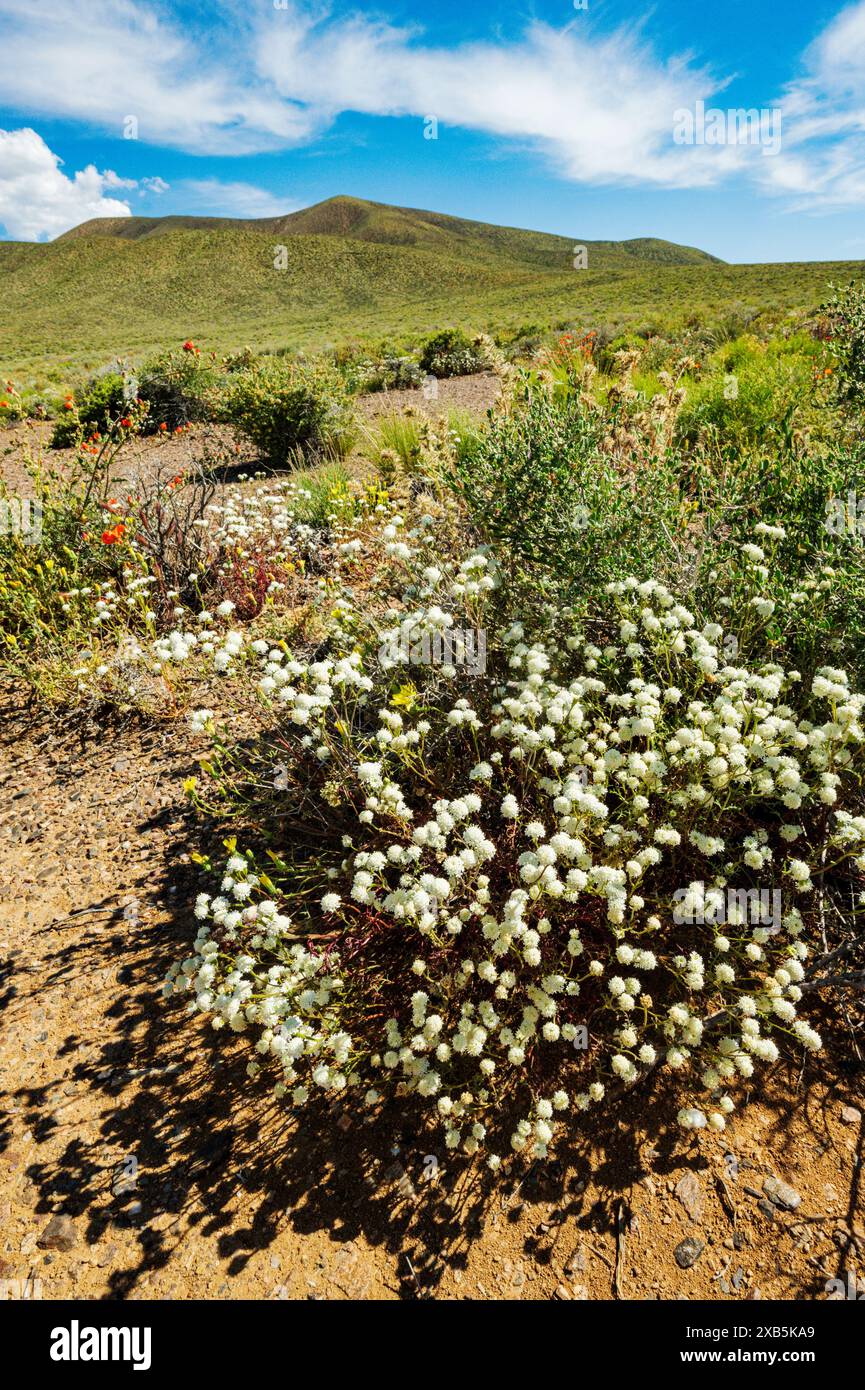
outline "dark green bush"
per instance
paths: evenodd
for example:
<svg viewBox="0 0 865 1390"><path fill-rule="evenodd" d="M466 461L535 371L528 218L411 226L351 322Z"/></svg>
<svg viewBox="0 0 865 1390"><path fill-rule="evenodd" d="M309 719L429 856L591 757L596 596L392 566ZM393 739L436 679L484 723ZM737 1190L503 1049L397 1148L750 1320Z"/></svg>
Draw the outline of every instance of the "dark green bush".
<svg viewBox="0 0 865 1390"><path fill-rule="evenodd" d="M217 402L220 377L212 359L203 357L192 344L178 351L167 351L151 359L142 366L139 384L139 395L149 406L147 429L151 432L164 425L170 430L210 418L218 408Z"/></svg>
<svg viewBox="0 0 865 1390"><path fill-rule="evenodd" d="M71 447L76 441L80 427L84 427L85 433L94 432L109 434L120 418L124 417L129 406L131 390L128 380L120 372L110 371L92 379L74 392L75 410L63 411L54 426L50 441L51 448Z"/></svg>
<svg viewBox="0 0 865 1390"><path fill-rule="evenodd" d="M344 385L336 371L322 363L312 364L289 363L275 360L236 374L226 386L221 403L221 416L252 442L263 461L274 467L292 466L302 456L316 455L342 457L349 452L354 441L353 421Z"/></svg>

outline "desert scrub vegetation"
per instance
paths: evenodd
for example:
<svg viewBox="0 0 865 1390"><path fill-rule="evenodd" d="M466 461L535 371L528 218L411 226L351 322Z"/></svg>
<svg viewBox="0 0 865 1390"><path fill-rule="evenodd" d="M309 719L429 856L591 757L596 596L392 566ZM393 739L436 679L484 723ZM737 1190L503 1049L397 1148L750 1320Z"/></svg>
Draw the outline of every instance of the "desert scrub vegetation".
<svg viewBox="0 0 865 1390"><path fill-rule="evenodd" d="M340 378L322 362L296 363L274 360L255 365L235 373L223 390L219 411L221 419L230 424L254 445L262 461L273 467L285 467L298 458L311 456L345 457L352 449L356 435L352 411Z"/></svg>
<svg viewBox="0 0 865 1390"><path fill-rule="evenodd" d="M865 285L855 281L842 290L832 286L832 294L821 310L828 320L828 329L836 345L838 357L838 382L841 399L860 415L865 407Z"/></svg>
<svg viewBox="0 0 865 1390"><path fill-rule="evenodd" d="M134 384L129 374L121 366L116 370L110 369L93 377L73 393L67 395L51 433L50 442L52 448L68 448L74 446L82 433L94 436L108 435L120 427L118 422L128 415L128 409L137 397Z"/></svg>
<svg viewBox="0 0 865 1390"><path fill-rule="evenodd" d="M432 335L421 346L419 360L422 371L437 377L448 377L464 375L480 371L489 365L482 337L471 338L460 328L446 328Z"/></svg>
<svg viewBox="0 0 865 1390"><path fill-rule="evenodd" d="M647 337L657 390L639 386L640 347L625 343L599 373L592 339L574 338L522 369L483 344L503 391L484 422L409 421L404 448L387 421L371 474L353 478L337 463L280 477L246 477L212 495L191 465L116 513L109 450L132 448L134 430L81 457L81 480L52 482L58 541L23 558L21 538L2 538L4 625L53 696L78 701L184 716L200 748L200 771L186 789L202 813L199 895L189 904L190 949L170 970L164 994L226 1036L249 1039L248 1083L301 1116L334 1098L374 1111L395 1105L440 1128L446 1146L489 1166L550 1157L567 1127L649 1077L671 1097L682 1129L724 1131L766 1067L785 1056L804 1064L822 1048L826 1000L841 998L851 1030L861 1030L865 911L863 529L856 499L865 461L850 404L823 374L847 349L842 325L831 343L723 341L709 373L745 363L771 377L776 359L808 360L806 408L838 420L837 438L788 429L742 436L724 415L714 431L677 428L703 360ZM9 586L22 565L56 563L64 533L76 570L42 578L40 623L26 616L32 584ZM237 371L268 424L297 366L285 363L266 385L249 362ZM326 398L332 363L303 368ZM92 543L75 549L84 522Z"/></svg>
<svg viewBox="0 0 865 1390"><path fill-rule="evenodd" d="M393 411L378 417L373 426L366 429L364 444L370 460L374 463L385 486L390 485L399 474L405 479L427 477L429 458L439 456L448 458L453 454L460 459L470 458L483 433L483 426L472 413L464 410L449 410L433 422L410 406L401 412Z"/></svg>
<svg viewBox="0 0 865 1390"><path fill-rule="evenodd" d="M217 411L221 364L229 371L234 370L232 358L219 365L214 352L206 354L192 340L187 339L179 350L170 350L150 358L143 364L137 384L138 396L148 404L146 430L173 429L213 418Z"/></svg>
<svg viewBox="0 0 865 1390"><path fill-rule="evenodd" d="M70 368L83 375L121 349L139 361L192 333L224 355L248 343L260 354L287 344L310 353L357 336L359 321L370 340L409 340L414 347L442 324L454 324L468 334L492 325L503 341L537 325L544 335L567 323L581 331L609 324L620 334L651 326L678 337L690 319L703 331L730 318L746 325L756 314L772 315L778 323L790 310L812 315L826 296L827 284L850 275L850 263L756 266L663 262L650 247L642 258L613 245L592 247L593 270L576 295L571 249L566 240L493 229L493 237L456 228L430 242L428 226L414 224L415 245L350 241L350 249L324 235L290 237L288 275L261 274L273 265L272 234L250 228L172 229L131 242L106 236L63 238L44 249L0 244L7 303L0 330L0 371L29 389L34 379L60 373L58 394L74 382L64 379ZM228 302L215 263L232 266L233 293Z"/></svg>
<svg viewBox="0 0 865 1390"><path fill-rule="evenodd" d="M142 654L167 639L172 650L186 646L176 635L177 623L192 610L196 624L187 643L208 656L232 612L249 621L268 607L278 592L294 594L302 584L305 561L299 547L286 556L282 533L319 539L317 528L355 504L339 466L308 475L304 488L285 478L265 490L262 475L242 475L234 486L218 480L237 475L234 450L219 436L180 434L186 456L179 465L175 451L162 462L161 447L177 448L177 433L150 444L145 468L137 445L147 406L142 402L117 430L96 440L80 433L78 447L61 469L37 444L24 452L31 476L28 515L36 525L6 525L0 533L0 618L5 668L47 703L157 715L183 708L183 680L174 685L156 664L142 664ZM17 519L16 501L0 487L0 516Z"/></svg>

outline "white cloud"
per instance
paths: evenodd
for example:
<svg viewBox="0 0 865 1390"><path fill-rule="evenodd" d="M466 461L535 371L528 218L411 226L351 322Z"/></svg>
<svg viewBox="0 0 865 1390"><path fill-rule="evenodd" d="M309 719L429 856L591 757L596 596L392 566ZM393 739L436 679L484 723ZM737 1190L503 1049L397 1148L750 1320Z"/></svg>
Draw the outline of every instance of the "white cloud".
<svg viewBox="0 0 865 1390"><path fill-rule="evenodd" d="M745 149L684 147L673 144L674 113L721 86L705 69L690 67L685 60L662 62L635 35L623 29L606 38L590 39L576 22L561 29L535 22L514 42L472 42L448 49L422 45L417 32L355 17L328 24L316 23L296 9L258 34L257 67L281 93L331 116L342 109L388 116L436 116L441 123L481 130L541 150L566 177L585 182L645 182L689 185L710 182L748 157Z"/></svg>
<svg viewBox="0 0 865 1390"><path fill-rule="evenodd" d="M0 0L3 63L0 67L0 103L16 111L72 119L122 137L125 118L135 116L141 141L203 155L240 155L308 144L328 129L342 112L414 117L425 118L482 132L543 157L561 176L581 183L706 188L737 174L751 178L758 188L816 207L865 201L865 0L858 0L839 13L803 55L802 72L771 105L782 112L782 151L767 159L758 144L677 145L672 138L676 112L703 102L716 108L727 81L688 55L662 60L645 40L643 22L606 34L571 16L561 28L534 21L519 36L436 46L419 27L398 26L362 13L335 13L326 0L285 0L285 8L219 0L175 20L158 0L64 0L62 11L27 0ZM222 195L226 209L273 208L269 194L247 192L243 184ZM765 108L767 93L748 104Z"/></svg>
<svg viewBox="0 0 865 1390"><path fill-rule="evenodd" d="M61 24L47 6L34 7L31 0L0 0L5 57L0 73L0 102L15 110L75 118L121 136L126 116L135 116L140 140L202 154L243 154L310 142L346 110L381 115L437 115L440 121L488 132L544 151L566 177L587 180L705 183L742 161L743 151L683 149L672 144L673 112L718 88L706 71L683 60L662 62L628 30L592 40L579 20L561 29L533 23L519 40L460 44L450 49L423 43L420 32L357 16L337 17L292 0L250 11L227 0L207 13L208 29L179 28L144 0L65 0Z"/></svg>
<svg viewBox="0 0 865 1390"><path fill-rule="evenodd" d="M246 182L225 182L217 179L183 180L172 186L157 175L139 180L123 178L111 170L99 171L92 165L70 177L61 170L62 162L34 130L26 128L15 131L0 131L0 225L13 240L47 240L91 218L132 216L129 202L105 195L123 190L131 193L161 195L172 189L179 212L196 212L207 215L258 218L277 216L293 210L299 205Z"/></svg>
<svg viewBox="0 0 865 1390"><path fill-rule="evenodd" d="M821 212L865 203L865 0L859 0L836 15L803 55L802 74L788 86L780 101L784 131L782 156L763 171L770 191L793 196L792 209Z"/></svg>
<svg viewBox="0 0 865 1390"><path fill-rule="evenodd" d="M119 180L110 170L100 174L93 164L69 177L60 169L61 162L35 131L27 128L9 132L0 130L0 221L11 239L38 240L53 237L75 225L94 217L125 217L131 215L127 203L103 196L106 189L134 187L134 181Z"/></svg>
<svg viewBox="0 0 865 1390"><path fill-rule="evenodd" d="M232 14L233 33L175 25L152 5L134 0L64 0L61 8L27 0L0 0L3 53L0 69L0 105L31 115L49 114L87 122L122 138L125 118L135 116L140 140L197 153L238 154L283 147L314 134L315 117L274 94L248 69L242 11ZM202 7L211 25L217 17L213 4Z"/></svg>

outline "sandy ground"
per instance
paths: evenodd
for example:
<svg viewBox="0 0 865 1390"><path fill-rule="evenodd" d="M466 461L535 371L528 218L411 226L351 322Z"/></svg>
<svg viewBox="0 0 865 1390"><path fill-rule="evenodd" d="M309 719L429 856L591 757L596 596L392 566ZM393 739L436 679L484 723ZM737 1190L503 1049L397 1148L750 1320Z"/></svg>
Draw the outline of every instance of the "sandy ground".
<svg viewBox="0 0 865 1390"><path fill-rule="evenodd" d="M496 401L500 389L498 379L493 373L480 373L462 377L438 380L432 389L410 389L386 391L359 397L359 410L369 418L388 413L402 411L408 406L435 419L453 410L462 410L481 415Z"/></svg>

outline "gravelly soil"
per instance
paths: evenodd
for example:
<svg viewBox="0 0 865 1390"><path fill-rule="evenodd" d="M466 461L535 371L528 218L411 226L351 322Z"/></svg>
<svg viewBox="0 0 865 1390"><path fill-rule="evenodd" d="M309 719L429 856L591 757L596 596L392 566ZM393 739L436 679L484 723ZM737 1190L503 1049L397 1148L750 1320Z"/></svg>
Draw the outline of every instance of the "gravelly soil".
<svg viewBox="0 0 865 1390"><path fill-rule="evenodd" d="M38 1280L44 1298L348 1298L447 1297L479 1299L826 1298L826 1280L865 1265L861 1169L862 1131L856 1073L834 1071L832 1056L801 1076L781 1065L727 1135L683 1139L668 1104L655 1096L631 1098L612 1115L575 1134L558 1163L494 1190L393 1112L369 1124L337 1110L299 1132L245 1074L247 1054L241 1039L228 1051L204 1023L158 997L166 966L187 951L195 929L187 906L197 890L197 872L187 860L197 838L180 785L194 764L191 740L179 726L109 728L39 715L23 707L21 693L6 689L0 701L0 949L4 962L0 1050L0 1281ZM791 1182L802 1198L795 1212L768 1203L761 1189L770 1174ZM679 1268L674 1251L691 1236L703 1247L691 1268ZM851 1061L841 1036L836 1058Z"/></svg>
<svg viewBox="0 0 865 1390"><path fill-rule="evenodd" d="M406 389L375 393L359 398L359 408L370 419L382 414L401 411L409 406L433 418L443 415L454 409L464 410L480 415L493 405L499 394L499 380L493 373L480 373L461 377L445 379L436 382L433 394L423 389Z"/></svg>
<svg viewBox="0 0 865 1390"><path fill-rule="evenodd" d="M200 456L205 439L216 449L220 449L237 471L253 471L257 465L254 452L247 444L236 441L233 432L225 426L195 426L189 433L178 436L157 434L141 438L129 446L116 470L117 482L159 472L164 476L183 469L194 458ZM494 403L499 393L499 379L489 372L439 381L434 398L420 389L373 393L356 399L359 415L371 423L380 415L400 412L409 407L434 419L456 408L481 415ZM52 427L51 423L28 422L0 429L0 476L14 493L28 494L30 485L23 457L26 449L34 458L41 448L45 458L51 465L62 468L71 456L71 451L47 449Z"/></svg>

